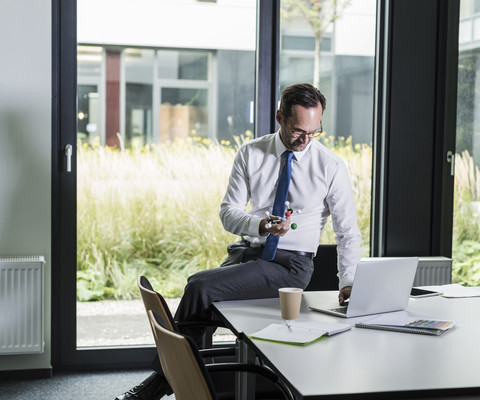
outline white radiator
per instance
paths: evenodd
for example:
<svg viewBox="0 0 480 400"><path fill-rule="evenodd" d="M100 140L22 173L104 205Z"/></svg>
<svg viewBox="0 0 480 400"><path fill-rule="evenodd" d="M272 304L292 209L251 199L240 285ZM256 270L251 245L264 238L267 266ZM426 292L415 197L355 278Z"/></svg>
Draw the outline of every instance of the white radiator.
<svg viewBox="0 0 480 400"><path fill-rule="evenodd" d="M42 353L44 349L43 292L44 256L36 257L0 257L0 354L20 354Z"/></svg>
<svg viewBox="0 0 480 400"><path fill-rule="evenodd" d="M413 286L420 286L437 285L450 284L452 279L452 258L440 257L419 257L419 262Z"/></svg>

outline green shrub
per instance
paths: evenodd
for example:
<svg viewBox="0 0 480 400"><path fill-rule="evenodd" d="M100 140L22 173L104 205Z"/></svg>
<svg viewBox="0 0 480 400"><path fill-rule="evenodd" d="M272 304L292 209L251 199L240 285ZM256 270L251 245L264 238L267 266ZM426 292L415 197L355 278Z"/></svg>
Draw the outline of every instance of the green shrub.
<svg viewBox="0 0 480 400"><path fill-rule="evenodd" d="M166 296L180 296L188 276L196 271L217 266L225 255L225 246L236 237L224 231L218 216L220 204L232 164L234 150L218 144L204 144L190 141L148 147L135 151L119 151L101 147L80 146L78 150L78 222L77 237L78 299L89 300L104 298L127 299L137 297L136 277L140 274L145 274L156 281Z"/></svg>
<svg viewBox="0 0 480 400"><path fill-rule="evenodd" d="M480 184L480 172L478 167L468 152L465 151L455 156L455 174L454 207L452 250L453 267L452 282L470 286L480 286Z"/></svg>
<svg viewBox="0 0 480 400"><path fill-rule="evenodd" d="M181 297L188 276L197 271L217 267L225 257L226 246L237 238L223 230L218 214L237 147L247 137L238 140L235 146L211 141L190 139L123 151L102 147L78 146L77 250L77 296L80 301L107 299L130 299L139 297L136 281L138 275L145 274L166 297ZM480 189L479 172L467 152L456 157L456 164L453 242L454 262L454 281L468 285L480 285L480 244L479 215L472 207L472 201L479 199ZM352 139L324 137L320 140L345 160L350 175L358 213L358 222L362 235L362 256L369 256L372 150L368 145L352 145ZM321 243L334 243L334 234L329 222L321 236Z"/></svg>
<svg viewBox="0 0 480 400"><path fill-rule="evenodd" d="M453 253L453 273L452 282L468 286L480 286L480 244L478 241L466 240L454 246Z"/></svg>

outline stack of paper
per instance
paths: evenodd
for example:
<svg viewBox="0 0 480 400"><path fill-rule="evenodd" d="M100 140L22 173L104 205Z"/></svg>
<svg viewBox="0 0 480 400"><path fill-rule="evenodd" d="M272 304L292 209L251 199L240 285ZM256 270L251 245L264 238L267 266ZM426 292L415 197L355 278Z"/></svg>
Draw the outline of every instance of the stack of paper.
<svg viewBox="0 0 480 400"><path fill-rule="evenodd" d="M293 344L304 345L312 342L324 336L330 336L351 329L351 325L338 323L329 323L318 321L291 321L288 327L285 323L277 324L272 324L261 330L250 335L252 338Z"/></svg>
<svg viewBox="0 0 480 400"><path fill-rule="evenodd" d="M476 297L480 297L480 288L476 287L467 287L457 284L448 284L446 285L435 286L431 286L421 287L431 290L442 292L442 296L448 298L459 298Z"/></svg>

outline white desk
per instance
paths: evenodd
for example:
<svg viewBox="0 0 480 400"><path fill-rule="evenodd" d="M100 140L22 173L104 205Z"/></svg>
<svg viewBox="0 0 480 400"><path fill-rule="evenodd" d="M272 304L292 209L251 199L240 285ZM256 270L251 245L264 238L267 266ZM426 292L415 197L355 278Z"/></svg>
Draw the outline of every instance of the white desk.
<svg viewBox="0 0 480 400"><path fill-rule="evenodd" d="M279 309L279 299L268 299L218 302L213 304L214 309L236 335L241 340L283 378L291 387L296 397L300 399L317 399L337 396L351 399L357 397L370 398L397 398L417 396L480 394L480 298L450 299L439 297L410 299L407 311L414 316L455 321L457 325L454 329L439 337L423 335L381 331L355 328L306 346L289 345L250 339L246 336L273 323L282 322ZM309 319L353 324L372 318L371 316L346 319L335 317L308 310L308 305L314 303L318 305L337 305L337 292L305 292L302 302L301 320Z"/></svg>

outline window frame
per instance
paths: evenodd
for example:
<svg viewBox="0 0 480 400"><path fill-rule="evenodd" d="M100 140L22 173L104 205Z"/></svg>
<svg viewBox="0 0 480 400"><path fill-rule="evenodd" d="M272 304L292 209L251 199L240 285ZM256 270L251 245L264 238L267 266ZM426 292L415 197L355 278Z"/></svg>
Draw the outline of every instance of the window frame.
<svg viewBox="0 0 480 400"><path fill-rule="evenodd" d="M72 158L72 172L67 174L64 162L64 149L67 144L71 144L75 156L76 147L77 41L76 35L77 19L77 0L52 0L52 172L52 342L52 366L57 370L95 370L121 368L148 368L156 351L154 346L76 348L76 341L76 159ZM276 109L275 95L278 84L278 75L271 72L277 70L278 60L278 42L271 39L276 36L278 40L279 0L257 0L257 43L256 60L257 70L256 93L256 132L270 132L270 126L275 126L275 114L271 111ZM269 126L267 130L258 127ZM210 92L216 89L212 87Z"/></svg>
<svg viewBox="0 0 480 400"><path fill-rule="evenodd" d="M459 0L444 1L440 0L378 0L374 119L374 152L371 233L371 256L434 255L451 256L451 234L453 214L453 180L445 155L447 149L454 149L456 118L456 85L458 54ZM154 347L76 349L76 164L74 159L71 173L65 172L65 145L71 144L76 155L76 92L77 88L76 65L76 0L52 0L52 331L52 366L57 370L66 370L128 368L147 368L155 353ZM275 131L275 114L277 107L279 83L280 19L280 0L258 0L255 126L257 137ZM405 106L404 100L414 97L423 99L432 111L428 114L415 112ZM434 51L424 51L425 42L421 40L427 21L429 35L435 43ZM420 65L434 66L435 78L423 81L429 69L412 69L412 58ZM403 143L413 143L419 147L406 164ZM407 131L411 126L425 126L424 140L418 145L418 130ZM416 203L405 212L403 207L412 205L411 193L417 194ZM418 179L418 169L427 168L429 172ZM423 186L419 193L416 187L419 183ZM411 232L418 233L415 237L410 236ZM416 82L405 86L405 82ZM428 155L428 166L424 161Z"/></svg>
<svg viewBox="0 0 480 400"><path fill-rule="evenodd" d="M451 257L453 212L453 178L447 156L448 151L455 152L456 107L457 95L459 1L426 0L421 2L410 0L379 0L377 14L377 52L375 78L375 107L371 242L371 256L440 256ZM422 109L413 107L418 103L422 103Z"/></svg>

